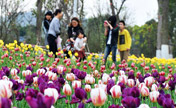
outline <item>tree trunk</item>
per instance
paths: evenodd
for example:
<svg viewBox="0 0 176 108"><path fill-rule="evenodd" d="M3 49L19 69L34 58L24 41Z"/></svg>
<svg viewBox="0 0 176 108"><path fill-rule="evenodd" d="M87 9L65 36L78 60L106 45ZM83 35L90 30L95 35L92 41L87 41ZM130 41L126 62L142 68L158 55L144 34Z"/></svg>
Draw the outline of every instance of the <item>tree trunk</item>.
<svg viewBox="0 0 176 108"><path fill-rule="evenodd" d="M114 7L113 0L110 0L110 5L113 17L114 15L115 17L115 8Z"/></svg>
<svg viewBox="0 0 176 108"><path fill-rule="evenodd" d="M157 38L157 50L161 50L161 45L164 44L168 45L169 34L168 30L169 31L168 25L169 21L168 13L169 11L169 0L158 0L159 11L158 14L158 23Z"/></svg>
<svg viewBox="0 0 176 108"><path fill-rule="evenodd" d="M41 33L42 19L42 0L37 0L37 18L36 27L38 28L36 28L37 42L38 46L41 42Z"/></svg>

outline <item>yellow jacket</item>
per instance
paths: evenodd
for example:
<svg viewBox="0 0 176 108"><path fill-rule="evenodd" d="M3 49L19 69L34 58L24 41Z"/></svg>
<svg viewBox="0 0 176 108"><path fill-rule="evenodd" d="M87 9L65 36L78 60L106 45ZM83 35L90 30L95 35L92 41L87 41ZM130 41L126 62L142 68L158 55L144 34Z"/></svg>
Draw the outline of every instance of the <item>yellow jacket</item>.
<svg viewBox="0 0 176 108"><path fill-rule="evenodd" d="M126 51L126 50L131 48L132 41L131 38L130 34L127 29L122 30L124 31L119 31L118 42L118 49L121 51Z"/></svg>

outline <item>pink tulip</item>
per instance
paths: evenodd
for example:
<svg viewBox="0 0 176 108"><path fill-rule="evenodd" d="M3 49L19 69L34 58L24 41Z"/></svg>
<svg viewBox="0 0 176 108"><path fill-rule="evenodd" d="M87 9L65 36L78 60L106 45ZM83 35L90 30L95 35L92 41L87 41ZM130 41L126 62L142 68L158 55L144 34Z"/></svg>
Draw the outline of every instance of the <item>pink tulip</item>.
<svg viewBox="0 0 176 108"><path fill-rule="evenodd" d="M5 80L0 80L0 97L9 98L12 96L12 89L13 83L11 81Z"/></svg>
<svg viewBox="0 0 176 108"><path fill-rule="evenodd" d="M103 84L107 84L109 79L110 79L110 76L108 74L104 73L102 77L102 80Z"/></svg>
<svg viewBox="0 0 176 108"><path fill-rule="evenodd" d="M157 98L159 97L159 92L157 91L152 91L154 92L150 92L149 99L150 97L150 101L154 103L157 102Z"/></svg>
<svg viewBox="0 0 176 108"><path fill-rule="evenodd" d="M55 102L56 102L59 97L58 91L54 88L48 88L44 90L44 95L47 96L52 96L54 98Z"/></svg>
<svg viewBox="0 0 176 108"><path fill-rule="evenodd" d="M90 92L91 90L91 86L89 85L85 85L85 90L86 92Z"/></svg>
<svg viewBox="0 0 176 108"><path fill-rule="evenodd" d="M25 70L27 71L22 71L22 74L25 78L27 75L31 75L33 73L29 70Z"/></svg>
<svg viewBox="0 0 176 108"><path fill-rule="evenodd" d="M88 66L83 66L83 70L84 68L86 71L87 67Z"/></svg>
<svg viewBox="0 0 176 108"><path fill-rule="evenodd" d="M144 81L147 87L151 87L154 82L155 82L154 78L150 76L150 77L145 78Z"/></svg>
<svg viewBox="0 0 176 108"><path fill-rule="evenodd" d="M110 92L113 98L120 98L122 94L121 89L121 87L117 85L114 85L110 90Z"/></svg>
<svg viewBox="0 0 176 108"><path fill-rule="evenodd" d="M32 62L32 65L35 66L36 66L36 62Z"/></svg>
<svg viewBox="0 0 176 108"><path fill-rule="evenodd" d="M153 84L151 88L151 91L158 91L158 88L156 84Z"/></svg>
<svg viewBox="0 0 176 108"><path fill-rule="evenodd" d="M71 81L75 80L75 75L72 73L67 73L66 75L66 79L69 81Z"/></svg>
<svg viewBox="0 0 176 108"><path fill-rule="evenodd" d="M151 108L146 104L142 104L137 108Z"/></svg>
<svg viewBox="0 0 176 108"><path fill-rule="evenodd" d="M130 87L134 87L135 85L135 83L133 79L128 79L127 81L127 85Z"/></svg>
<svg viewBox="0 0 176 108"><path fill-rule="evenodd" d="M87 74L85 78L85 83L88 84L94 84L95 82L95 78L92 76L88 74Z"/></svg>
<svg viewBox="0 0 176 108"><path fill-rule="evenodd" d="M106 94L104 90L100 88L94 88L96 89L92 89L90 94L91 96L92 104L93 102L94 106L100 106L104 105L104 104L107 99L107 98Z"/></svg>
<svg viewBox="0 0 176 108"><path fill-rule="evenodd" d="M141 90L141 95L144 97L149 96L149 89L145 86L143 86Z"/></svg>
<svg viewBox="0 0 176 108"><path fill-rule="evenodd" d="M118 81L125 84L127 83L127 76L125 75L120 75L122 76L118 76Z"/></svg>
<svg viewBox="0 0 176 108"><path fill-rule="evenodd" d="M38 74L36 75L41 75L45 74L45 70L43 69L38 69L36 73Z"/></svg>
<svg viewBox="0 0 176 108"><path fill-rule="evenodd" d="M111 67L111 70L115 69L116 65L113 63Z"/></svg>
<svg viewBox="0 0 176 108"><path fill-rule="evenodd" d="M64 67L62 66L58 66L57 68L57 72L58 74L62 74L64 70Z"/></svg>
<svg viewBox="0 0 176 108"><path fill-rule="evenodd" d="M82 62L85 64L87 64L87 61L85 60Z"/></svg>
<svg viewBox="0 0 176 108"><path fill-rule="evenodd" d="M77 64L77 66L80 66L81 65L79 61Z"/></svg>
<svg viewBox="0 0 176 108"><path fill-rule="evenodd" d="M78 88L82 87L81 86L81 81L78 81L76 80L72 82L72 85L73 89Z"/></svg>
<svg viewBox="0 0 176 108"><path fill-rule="evenodd" d="M133 69L135 67L135 63L132 63L131 66Z"/></svg>
<svg viewBox="0 0 176 108"><path fill-rule="evenodd" d="M15 69L11 69L10 73L12 76L16 76L18 71L16 70L18 69L13 68Z"/></svg>
<svg viewBox="0 0 176 108"><path fill-rule="evenodd" d="M65 84L63 87L63 93L68 96L69 96L73 93L72 92L71 88L69 84Z"/></svg>
<svg viewBox="0 0 176 108"><path fill-rule="evenodd" d="M139 87L139 91L140 89L141 91L142 87L146 86L145 83L140 83L138 87Z"/></svg>

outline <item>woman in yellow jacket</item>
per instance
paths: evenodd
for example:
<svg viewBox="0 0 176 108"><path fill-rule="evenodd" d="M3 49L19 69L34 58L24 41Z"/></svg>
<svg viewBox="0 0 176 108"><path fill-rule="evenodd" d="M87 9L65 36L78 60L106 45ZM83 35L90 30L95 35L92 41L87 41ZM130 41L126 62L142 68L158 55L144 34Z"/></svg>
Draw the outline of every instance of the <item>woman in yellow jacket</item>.
<svg viewBox="0 0 176 108"><path fill-rule="evenodd" d="M130 51L131 46L132 42L130 34L126 28L125 30L125 22L124 21L120 21L119 24L120 29L118 39L118 49L120 53L120 55L121 61L125 60L127 63L129 53Z"/></svg>

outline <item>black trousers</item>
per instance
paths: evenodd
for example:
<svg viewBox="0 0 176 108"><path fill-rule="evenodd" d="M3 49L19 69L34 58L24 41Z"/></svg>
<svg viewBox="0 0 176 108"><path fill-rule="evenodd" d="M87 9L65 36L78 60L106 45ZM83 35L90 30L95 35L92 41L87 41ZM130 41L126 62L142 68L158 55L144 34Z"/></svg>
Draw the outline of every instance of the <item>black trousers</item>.
<svg viewBox="0 0 176 108"><path fill-rule="evenodd" d="M55 56L56 59L57 57L56 52L58 51L57 48L56 37L50 34L49 33L47 40L48 38L49 49L52 53L53 51L53 53Z"/></svg>

